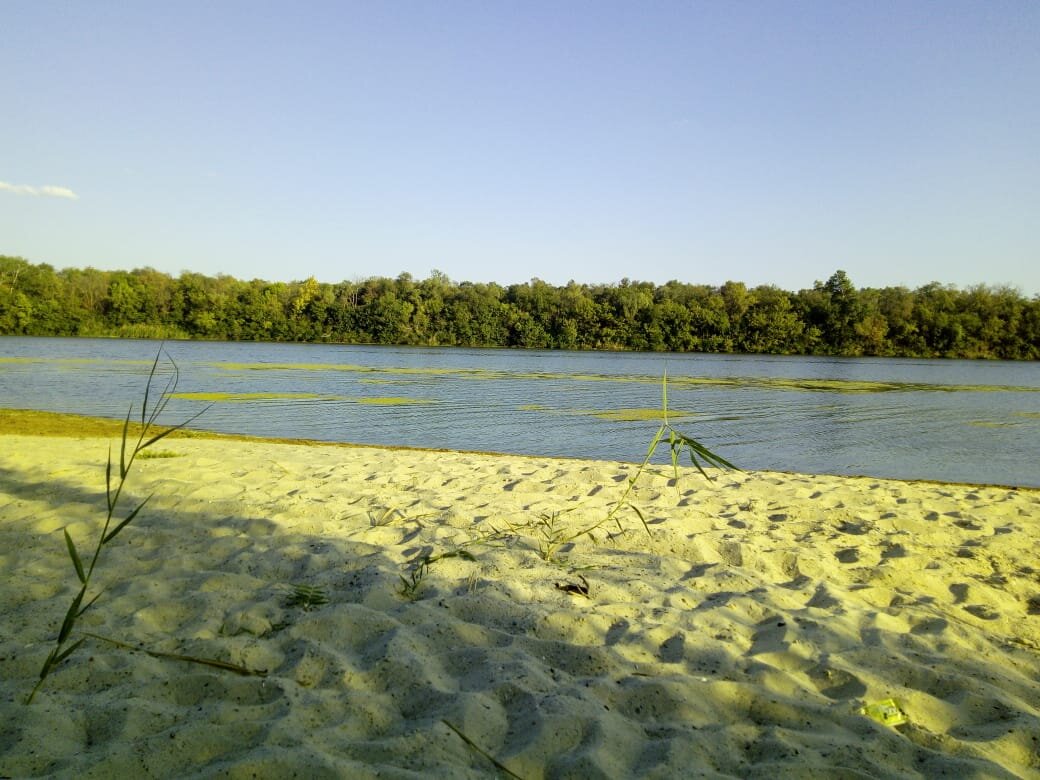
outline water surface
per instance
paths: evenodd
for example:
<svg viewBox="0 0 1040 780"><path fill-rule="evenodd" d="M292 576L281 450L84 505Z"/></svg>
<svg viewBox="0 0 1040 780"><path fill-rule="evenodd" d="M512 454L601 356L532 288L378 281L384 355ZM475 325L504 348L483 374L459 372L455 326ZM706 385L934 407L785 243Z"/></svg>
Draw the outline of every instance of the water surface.
<svg viewBox="0 0 1040 780"><path fill-rule="evenodd" d="M179 395L168 406L172 422L213 404L194 426L217 431L265 436L634 461L642 458L659 422L663 375L668 375L668 402L676 426L743 468L949 481L1040 486L1040 372L1036 363L641 353L611 353L169 341L165 347L180 369ZM141 340L0 338L0 406L121 417L138 400L159 343Z"/></svg>

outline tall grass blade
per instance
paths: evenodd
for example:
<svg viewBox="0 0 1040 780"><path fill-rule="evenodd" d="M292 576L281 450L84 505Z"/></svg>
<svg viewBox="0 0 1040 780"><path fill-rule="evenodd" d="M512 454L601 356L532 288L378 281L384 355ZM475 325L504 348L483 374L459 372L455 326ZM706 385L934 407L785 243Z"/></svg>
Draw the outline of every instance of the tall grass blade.
<svg viewBox="0 0 1040 780"><path fill-rule="evenodd" d="M85 636L93 638L123 649L140 652L156 658L175 660L203 665L227 671L231 671L246 676L267 676L267 670L256 670L243 666L219 660L188 655L151 650L89 632L84 632Z"/></svg>
<svg viewBox="0 0 1040 780"><path fill-rule="evenodd" d="M166 429L150 438L139 446L138 450L143 450L149 447L155 443L175 432L184 428L211 408L212 403L186 420L176 425Z"/></svg>
<svg viewBox="0 0 1040 780"><path fill-rule="evenodd" d="M77 614L77 618L85 613L100 597L104 592L104 590L101 590L86 604L79 610Z"/></svg>
<svg viewBox="0 0 1040 780"><path fill-rule="evenodd" d="M63 529L65 543L81 586L65 614L54 646L41 668L39 680L27 697L26 704L30 703L54 667L81 646L89 634L66 646L78 618L86 612L104 592L103 587L84 605L87 590L91 588L93 575L104 547L134 520L152 497L151 495L136 505L129 514L110 530L129 474L136 458L144 449L194 420L207 410L202 410L181 424L151 435L151 428L167 405L175 388L179 374L176 364L161 347L152 365L145 388L141 414L141 429L135 443L130 440L130 423L133 412L132 404L123 422L119 453L119 466L118 479L113 479L114 461L113 445L109 445L105 468L106 518L88 567L86 567L67 528ZM260 673L236 665L210 659L151 652L154 656L195 662L244 674L256 674ZM164 353L173 367L173 373L156 402L151 404L152 384L158 371L159 362Z"/></svg>
<svg viewBox="0 0 1040 780"><path fill-rule="evenodd" d="M161 355L165 353L164 349L161 345L152 364L145 387L141 412L141 426L147 427L146 418L148 407L149 396L153 379L156 373Z"/></svg>
<svg viewBox="0 0 1040 780"><path fill-rule="evenodd" d="M79 639L63 651L54 656L51 666L56 666L68 657L85 642L87 637L85 636Z"/></svg>
<svg viewBox="0 0 1040 780"><path fill-rule="evenodd" d="M648 524L643 513L637 505L631 503L631 507L639 518L642 524L648 535L652 534L651 533Z"/></svg>
<svg viewBox="0 0 1040 780"><path fill-rule="evenodd" d="M132 406L125 417L121 440L120 457L120 478L125 480L128 470L126 459L126 448L128 437L128 433L130 418L132 411Z"/></svg>
<svg viewBox="0 0 1040 780"><path fill-rule="evenodd" d="M111 445L110 443L108 453L108 458L106 466L106 498L108 513L111 514L114 508L111 483L112 463L112 456Z"/></svg>
<svg viewBox="0 0 1040 780"><path fill-rule="evenodd" d="M69 608L66 614L59 632L58 641L59 647L67 639L79 614L79 608L85 595L87 585L84 583Z"/></svg>
<svg viewBox="0 0 1040 780"><path fill-rule="evenodd" d="M490 762L498 769L508 776L517 780L523 780L522 777L514 772L481 748L470 738L450 722L442 719L442 722L462 739L464 743L484 758Z"/></svg>
<svg viewBox="0 0 1040 780"><path fill-rule="evenodd" d="M678 479L678 460L682 446L676 432L673 430L669 432L669 444L671 461L675 478Z"/></svg>
<svg viewBox="0 0 1040 780"><path fill-rule="evenodd" d="M667 385L667 370L665 370L662 376L662 415L663 423L662 428L670 427L667 418L668 410Z"/></svg>
<svg viewBox="0 0 1040 780"><path fill-rule="evenodd" d="M41 687L52 669L59 664L86 641L86 637L82 637L63 651L59 652L60 647L55 647L46 660L39 674L39 679L24 701L26 705L30 704L38 691Z"/></svg>
<svg viewBox="0 0 1040 780"><path fill-rule="evenodd" d="M647 457L652 456L667 430L667 425L662 425L658 430L652 439L648 447L647 453Z"/></svg>
<svg viewBox="0 0 1040 780"><path fill-rule="evenodd" d="M132 512L104 537L102 543L106 544L110 541L125 527L135 518L140 511L148 502L154 494L146 498L132 510Z"/></svg>
<svg viewBox="0 0 1040 780"><path fill-rule="evenodd" d="M48 656L43 665L39 674L39 676L41 683L46 677L49 671L53 666L60 649L59 647L55 647ZM40 687L38 683L37 688ZM33 692L35 693L35 688Z"/></svg>
<svg viewBox="0 0 1040 780"><path fill-rule="evenodd" d="M86 584L86 575L79 555L76 549L73 541L66 527L63 531L68 550L78 577L82 584Z"/></svg>

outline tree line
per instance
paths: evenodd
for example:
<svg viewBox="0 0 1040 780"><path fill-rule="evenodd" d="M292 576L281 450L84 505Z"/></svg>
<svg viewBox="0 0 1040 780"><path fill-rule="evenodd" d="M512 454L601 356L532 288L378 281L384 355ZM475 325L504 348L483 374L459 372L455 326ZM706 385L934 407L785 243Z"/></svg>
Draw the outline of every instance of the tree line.
<svg viewBox="0 0 1040 780"><path fill-rule="evenodd" d="M553 286L538 279L511 285L454 282L436 270L424 281L405 274L329 284L309 279L285 283L183 272L177 278L150 268L107 272L91 268L59 270L16 257L0 256L0 335L83 336L359 343L407 345L876 356L1040 359L1040 296L1028 298L1013 288L978 286L962 289L936 282L914 289L895 287L857 289L844 271L797 292L730 281L718 287L672 281L662 285L625 279L615 284Z"/></svg>

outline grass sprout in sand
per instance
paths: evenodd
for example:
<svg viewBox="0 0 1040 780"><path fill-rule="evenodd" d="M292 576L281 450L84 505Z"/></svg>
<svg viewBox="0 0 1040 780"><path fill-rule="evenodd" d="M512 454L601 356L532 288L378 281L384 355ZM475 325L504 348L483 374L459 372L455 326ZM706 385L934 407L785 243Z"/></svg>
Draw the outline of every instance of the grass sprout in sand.
<svg viewBox="0 0 1040 780"><path fill-rule="evenodd" d="M611 523L616 524L619 533L626 532L620 517L624 509L631 509L638 517L649 536L650 529L640 508L630 500L631 493L661 445L668 445L675 480L679 477L679 460L685 454L706 480L712 480L703 466L740 471L736 466L713 452L696 440L671 426L667 395L667 375L662 380L662 404L660 409L618 410L622 412L637 413L629 417L615 417L614 419L636 420L661 419L661 424L651 440L645 457L627 481L622 494L606 515L596 522L575 528L566 526L562 518L578 507L542 513L535 519L524 524L510 524L510 530L516 533L527 533L535 537L541 559L549 563L558 563L557 554L560 549L585 536L595 540L595 532ZM588 594L588 586L585 582L582 595ZM689 416L688 412L679 414L684 417Z"/></svg>
<svg viewBox="0 0 1040 780"><path fill-rule="evenodd" d="M660 446L667 443L675 480L679 477L678 467L680 458L685 454L705 479L712 480L704 469L705 465L720 469L740 470L727 460L714 453L699 442L674 428L669 419L667 392L667 377L662 378L662 407L660 411L661 425L651 440L646 455L633 474L627 481L625 489L606 517L563 541L567 542L592 533L612 521L616 523L619 531L625 531L619 516L624 509L629 508L638 516L648 535L650 531L642 512L637 505L630 501L631 492L648 466Z"/></svg>
<svg viewBox="0 0 1040 780"><path fill-rule="evenodd" d="M132 440L131 427L132 405L123 424L118 464L114 463L110 446L106 469L106 517L90 558L84 559L68 530L64 528L64 541L80 586L65 614L53 648L41 668L38 681L26 699L26 705L31 702L52 671L80 647L89 638L94 638L124 649L137 650L142 648L85 632L76 641L72 640L77 621L97 600L104 591L100 589L87 600L93 590L94 576L104 548L137 517L151 496L124 511L123 491L135 461L150 447L200 416L205 409L176 426L156 430L158 420L173 395L179 375L175 362L167 355L173 373L151 407L149 401L163 351L161 347L152 365L145 387L136 442ZM192 662L245 673L249 670L219 661L167 653L147 651L150 655Z"/></svg>
<svg viewBox="0 0 1040 780"><path fill-rule="evenodd" d="M310 611L318 607L329 603L328 593L321 587L303 584L294 585L292 592L285 598L284 603L286 607L295 607L305 611Z"/></svg>
<svg viewBox="0 0 1040 780"><path fill-rule="evenodd" d="M409 600L417 600L419 592L432 565L438 561L456 558L472 562L477 560L468 548L475 546L491 546L497 544L504 535L496 529L492 528L490 530L464 542L445 552L436 553L429 547L413 559L409 564L406 572L407 576L399 575L400 582L398 593L403 597Z"/></svg>

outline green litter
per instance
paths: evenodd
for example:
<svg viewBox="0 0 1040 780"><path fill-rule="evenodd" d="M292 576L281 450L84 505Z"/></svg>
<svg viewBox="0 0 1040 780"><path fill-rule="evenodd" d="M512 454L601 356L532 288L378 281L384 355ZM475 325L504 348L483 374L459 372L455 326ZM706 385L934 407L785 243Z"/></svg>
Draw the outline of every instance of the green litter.
<svg viewBox="0 0 1040 780"><path fill-rule="evenodd" d="M893 698L888 698L868 704L860 708L860 713L884 725L891 726L895 726L907 723L908 721L906 714L901 710L897 702Z"/></svg>

